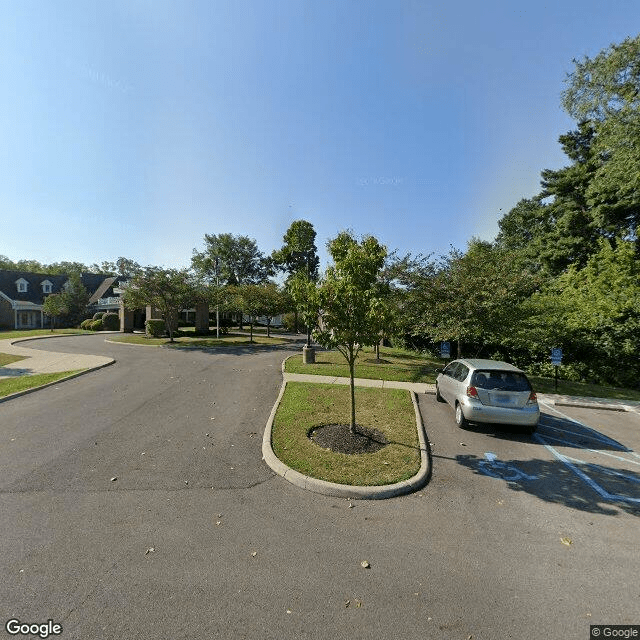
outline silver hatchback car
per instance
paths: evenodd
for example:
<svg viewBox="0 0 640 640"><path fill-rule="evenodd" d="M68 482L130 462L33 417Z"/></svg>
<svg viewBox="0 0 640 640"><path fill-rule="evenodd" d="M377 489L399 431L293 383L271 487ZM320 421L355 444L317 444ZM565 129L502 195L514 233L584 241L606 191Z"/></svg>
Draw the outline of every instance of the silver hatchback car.
<svg viewBox="0 0 640 640"><path fill-rule="evenodd" d="M540 412L536 396L524 372L512 365L500 361L480 359L459 359L453 361L440 371L436 380L436 399L441 402L448 402L455 410L456 423L462 428L469 422L507 424L523 426L532 434L536 430L540 416Z"/></svg>

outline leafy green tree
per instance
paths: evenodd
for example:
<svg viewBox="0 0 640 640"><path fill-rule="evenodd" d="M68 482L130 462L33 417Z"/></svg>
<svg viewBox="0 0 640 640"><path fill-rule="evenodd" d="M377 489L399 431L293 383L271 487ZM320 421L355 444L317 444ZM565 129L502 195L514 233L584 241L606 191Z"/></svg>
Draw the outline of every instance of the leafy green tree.
<svg viewBox="0 0 640 640"><path fill-rule="evenodd" d="M16 263L11 260L6 256L2 255L0 255L0 269L7 270L17 270L17 266Z"/></svg>
<svg viewBox="0 0 640 640"><path fill-rule="evenodd" d="M465 254L453 248L443 260L433 275L421 278L408 297L408 306L410 310L414 332L420 335L427 335L433 340L455 340L457 344L457 355L462 358L464 342L486 344L499 342L507 327L512 323L522 301L532 294L539 285L539 279L526 269L513 253L500 249L489 243L472 239Z"/></svg>
<svg viewBox="0 0 640 640"><path fill-rule="evenodd" d="M31 272L36 273L50 273L45 266L41 263L35 260L28 260L25 259L14 262L16 270Z"/></svg>
<svg viewBox="0 0 640 640"><path fill-rule="evenodd" d="M67 311L64 317L64 322L72 326L77 326L85 315L90 296L83 284L79 272L72 272L67 280L61 293Z"/></svg>
<svg viewBox="0 0 640 640"><path fill-rule="evenodd" d="M239 235L235 236L229 233L214 235L205 234L205 249L201 253L194 249L192 259L193 269L210 283L218 280L223 284L237 285L254 284L265 281L269 274L268 263L264 256L258 249L256 241L246 236Z"/></svg>
<svg viewBox="0 0 640 640"><path fill-rule="evenodd" d="M50 318L50 322L51 332L53 332L55 327L55 319L67 314L69 310L66 302L64 294L59 293L57 294L51 294L46 297L42 307L43 313Z"/></svg>
<svg viewBox="0 0 640 640"><path fill-rule="evenodd" d="M90 271L89 267L83 263L72 261L62 261L44 265L45 273L53 275L69 275L76 274L79 276L83 273Z"/></svg>
<svg viewBox="0 0 640 640"><path fill-rule="evenodd" d="M593 58L585 57L581 60L574 60L575 70L567 77L567 87L563 94L563 106L568 113L580 121L589 121L595 132L595 147L598 153L600 164L587 190L587 196L594 211L594 216L608 238L633 236L640 225L640 149L636 141L640 135L640 35L609 46Z"/></svg>
<svg viewBox="0 0 640 640"><path fill-rule="evenodd" d="M123 278L130 278L141 273L143 269L140 264L133 260L123 257L119 257L114 264L115 268L116 274Z"/></svg>
<svg viewBox="0 0 640 640"><path fill-rule="evenodd" d="M310 334L317 327L319 314L319 310L316 292L316 282L308 277L305 273L301 272L291 276L285 286L288 294L292 302L292 307L295 315L294 320L294 330L297 332L298 319L300 315L304 324L307 328L307 347L310 347Z"/></svg>
<svg viewBox="0 0 640 640"><path fill-rule="evenodd" d="M638 386L638 376L640 369L637 357L640 352L640 262L636 257L634 244L629 241L618 241L615 247L608 240L602 240L599 252L591 258L585 268L579 270L572 267L558 279L566 327L588 345L588 352L582 356L589 365L589 375L616 384Z"/></svg>
<svg viewBox="0 0 640 640"><path fill-rule="evenodd" d="M263 315L265 302L264 289L261 285L249 283L233 287L235 302L234 306L249 318L250 330L250 342L253 342L253 328L257 316Z"/></svg>
<svg viewBox="0 0 640 640"><path fill-rule="evenodd" d="M287 274L286 279L286 286L296 301L296 305L294 309L295 319L295 330L298 330L298 313L301 305L305 305L307 301L303 293L308 287L301 285L301 279L314 282L318 281L319 271L319 259L315 242L316 233L312 224L305 220L297 220L292 223L283 237L283 246L278 250L272 252L271 259L275 268ZM307 346L310 346L310 330L312 325L307 325Z"/></svg>
<svg viewBox="0 0 640 640"><path fill-rule="evenodd" d="M205 249L201 253L194 249L192 259L192 267L199 276L211 284L236 286L248 284L255 284L266 281L272 270L270 261L259 251L256 241L245 236L227 233L215 235L205 234ZM240 313L239 326L242 330L242 317ZM236 296L235 300L242 299Z"/></svg>
<svg viewBox="0 0 640 640"><path fill-rule="evenodd" d="M123 294L123 299L125 307L131 310L148 306L155 308L160 312L165 321L170 341L174 342L174 335L178 317L181 310L190 307L197 297L198 293L192 274L187 270L168 269L152 266L144 269L130 278Z"/></svg>
<svg viewBox="0 0 640 640"><path fill-rule="evenodd" d="M291 308L293 301L286 291L273 282L268 282L260 286L262 289L262 302L260 315L266 317L267 321L267 337L270 337L270 333L271 323L274 317L286 312Z"/></svg>
<svg viewBox="0 0 640 640"><path fill-rule="evenodd" d="M349 364L351 400L350 431L356 434L354 374L355 361L362 345L373 345L379 336L379 315L384 304L379 285L379 276L387 254L386 248L370 235L359 242L349 232L343 232L328 243L328 249L334 264L329 266L317 289L317 304L321 314L320 328L315 333L316 341L328 348L337 348Z"/></svg>
<svg viewBox="0 0 640 640"><path fill-rule="evenodd" d="M563 272L570 264L585 265L590 255L597 250L597 244L602 232L595 217L587 193L599 163L593 144L594 128L587 122L580 124L577 130L568 133L559 137L563 150L573 163L560 170L542 170L542 192L534 198L522 200L499 221L500 231L496 239L497 245L505 249L518 251L529 269L556 275Z"/></svg>
<svg viewBox="0 0 640 640"><path fill-rule="evenodd" d="M306 275L310 279L314 281L318 280L319 259L315 243L316 233L312 224L304 220L297 220L292 223L283 237L284 244L280 249L273 252L271 256L275 267L287 274L287 279L301 273Z"/></svg>

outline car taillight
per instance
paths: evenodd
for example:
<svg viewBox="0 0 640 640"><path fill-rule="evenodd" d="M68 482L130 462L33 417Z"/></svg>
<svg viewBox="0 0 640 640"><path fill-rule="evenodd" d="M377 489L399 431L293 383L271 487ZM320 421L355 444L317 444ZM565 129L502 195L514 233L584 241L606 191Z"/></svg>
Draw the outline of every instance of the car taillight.
<svg viewBox="0 0 640 640"><path fill-rule="evenodd" d="M469 397L478 397L478 393L476 387L472 386L468 386L466 391L466 395Z"/></svg>
<svg viewBox="0 0 640 640"><path fill-rule="evenodd" d="M537 404L537 398L536 393L532 391L527 402L527 404Z"/></svg>

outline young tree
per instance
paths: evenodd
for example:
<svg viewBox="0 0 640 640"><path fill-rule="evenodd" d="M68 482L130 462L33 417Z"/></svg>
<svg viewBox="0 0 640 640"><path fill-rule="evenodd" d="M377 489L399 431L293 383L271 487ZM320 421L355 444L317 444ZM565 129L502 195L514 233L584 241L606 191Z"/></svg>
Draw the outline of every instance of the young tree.
<svg viewBox="0 0 640 640"><path fill-rule="evenodd" d="M259 285L262 289L262 307L260 315L267 317L267 337L270 337L270 330L272 319L276 316L281 314L289 310L292 300L285 290L280 289L276 283L272 282L268 282L263 285Z"/></svg>
<svg viewBox="0 0 640 640"><path fill-rule="evenodd" d="M371 236L366 237L359 242L348 232L343 232L328 243L328 248L334 264L328 268L317 289L317 302L321 315L321 328L315 333L316 341L328 348L337 348L348 362L350 375L351 408L350 431L356 434L354 374L355 361L362 345L374 343L379 336L379 315L383 306L383 300L379 286L379 273L383 266L387 252L377 239Z"/></svg>
<svg viewBox="0 0 640 640"><path fill-rule="evenodd" d="M55 319L68 313L68 308L63 295L59 293L57 294L51 294L47 296L43 304L43 313L50 318L51 332L53 332L55 327Z"/></svg>
<svg viewBox="0 0 640 640"><path fill-rule="evenodd" d="M165 321L170 341L174 342L174 335L177 317L182 309L190 307L197 296L197 291L191 273L187 270L165 269L158 267L147 267L130 279L123 295L124 304L126 308L133 309L150 306L159 310Z"/></svg>
<svg viewBox="0 0 640 640"><path fill-rule="evenodd" d="M249 317L250 329L250 342L253 343L253 327L257 316L263 315L264 301L263 286L254 284L246 284L234 287L233 286L235 302L235 307L241 310L242 314Z"/></svg>

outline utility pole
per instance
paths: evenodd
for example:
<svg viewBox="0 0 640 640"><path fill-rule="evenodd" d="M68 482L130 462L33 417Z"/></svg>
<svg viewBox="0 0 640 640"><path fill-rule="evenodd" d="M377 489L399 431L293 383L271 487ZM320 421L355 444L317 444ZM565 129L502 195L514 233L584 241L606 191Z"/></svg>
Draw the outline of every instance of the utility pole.
<svg viewBox="0 0 640 640"><path fill-rule="evenodd" d="M215 259L216 277L216 336L219 340L220 335L219 314L219 258L217 255Z"/></svg>

